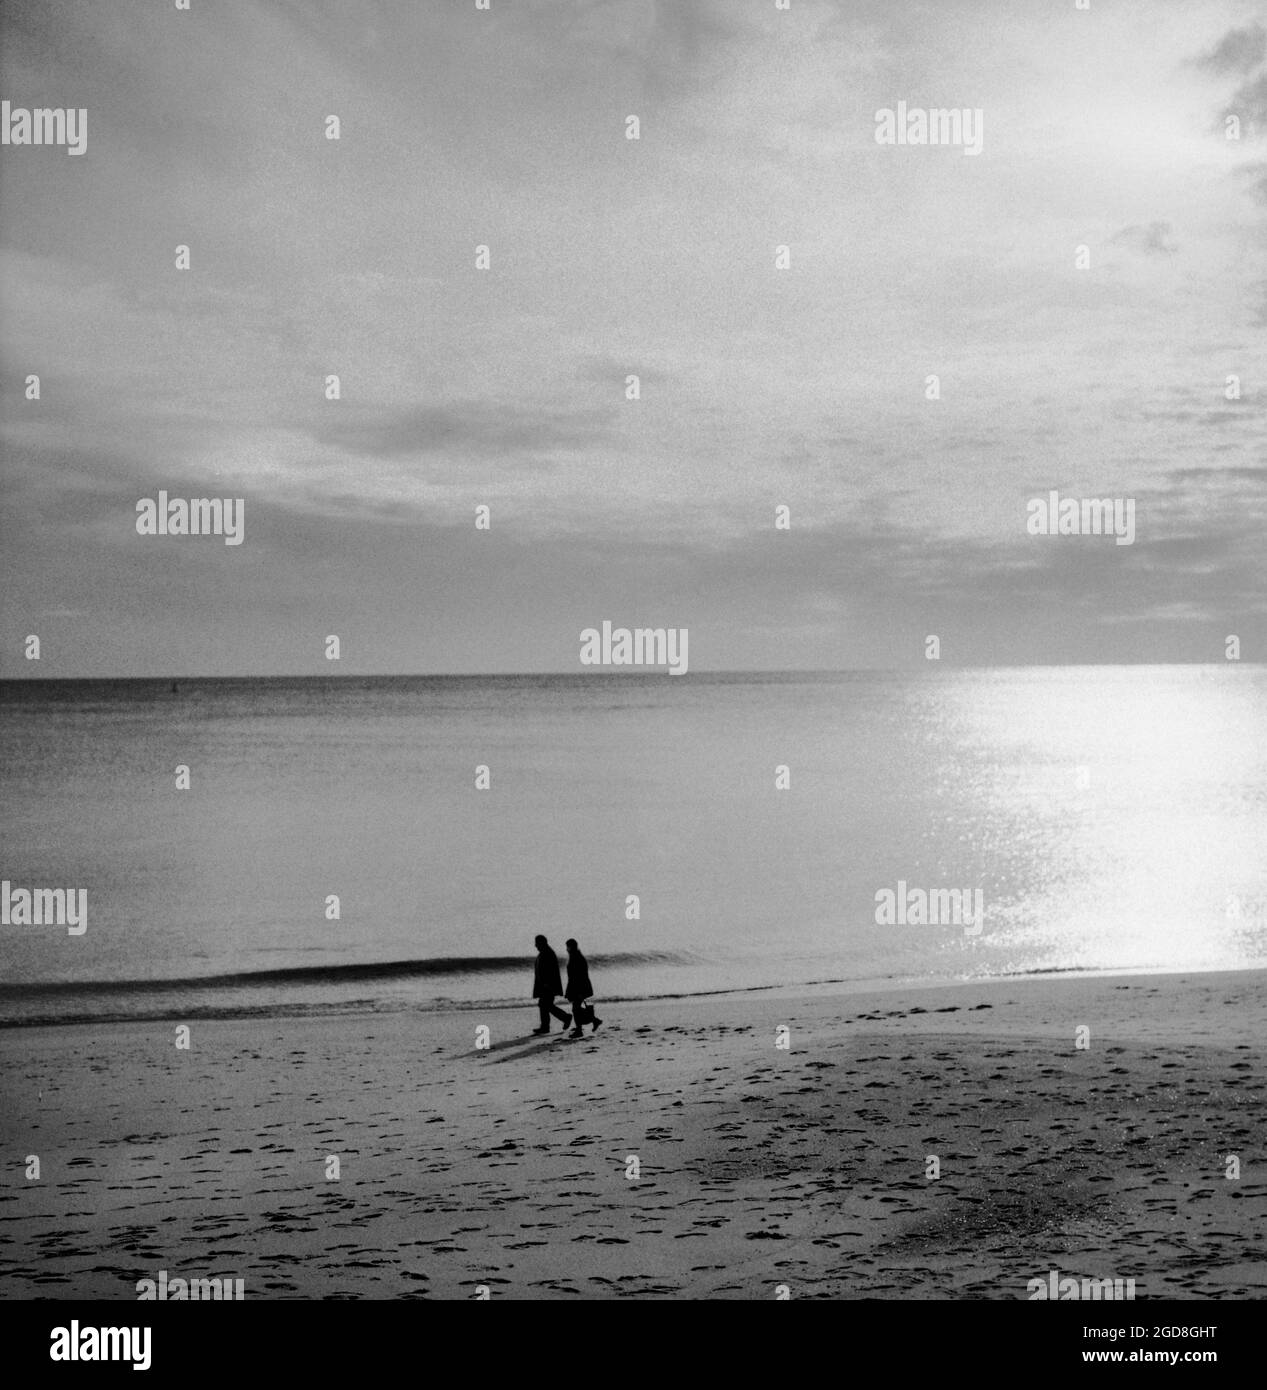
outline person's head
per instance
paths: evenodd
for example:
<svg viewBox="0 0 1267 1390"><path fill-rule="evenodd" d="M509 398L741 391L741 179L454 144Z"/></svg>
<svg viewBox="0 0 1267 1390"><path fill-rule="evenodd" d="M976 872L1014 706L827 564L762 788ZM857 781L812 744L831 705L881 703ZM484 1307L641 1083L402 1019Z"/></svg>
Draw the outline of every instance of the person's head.
<svg viewBox="0 0 1267 1390"><path fill-rule="evenodd" d="M547 938L543 935L537 935L535 938L535 944L538 950L545 950L548 944Z"/></svg>
<svg viewBox="0 0 1267 1390"><path fill-rule="evenodd" d="M574 939L569 939L564 943L569 953L575 953L579 952L578 942Z"/></svg>

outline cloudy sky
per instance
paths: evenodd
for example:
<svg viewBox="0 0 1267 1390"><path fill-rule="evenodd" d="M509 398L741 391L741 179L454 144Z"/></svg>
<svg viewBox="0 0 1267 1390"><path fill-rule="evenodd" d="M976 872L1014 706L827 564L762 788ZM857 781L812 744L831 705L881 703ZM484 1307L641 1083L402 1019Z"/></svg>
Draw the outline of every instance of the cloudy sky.
<svg viewBox="0 0 1267 1390"><path fill-rule="evenodd" d="M1239 633L1248 660L1267 650L1267 5L1236 0L1100 0L1020 5L1003 0L697 0L407 0L194 0L187 14L156 0L4 0L1 95L15 105L87 108L88 152L9 146L0 155L1 530L0 676L578 670L579 630L600 623L690 627L691 669L922 665L926 633L950 663L1222 660L1225 634ZM1067 495L1136 499L1136 541L1026 535L1026 501L1053 488ZM244 497L245 543L137 535L136 502L161 490L180 497ZM875 112L898 105L982 109L984 152L877 145ZM323 659L329 633L343 640L339 668ZM42 640L39 664L22 659L28 633ZM777 505L791 507L791 531L775 532Z"/></svg>

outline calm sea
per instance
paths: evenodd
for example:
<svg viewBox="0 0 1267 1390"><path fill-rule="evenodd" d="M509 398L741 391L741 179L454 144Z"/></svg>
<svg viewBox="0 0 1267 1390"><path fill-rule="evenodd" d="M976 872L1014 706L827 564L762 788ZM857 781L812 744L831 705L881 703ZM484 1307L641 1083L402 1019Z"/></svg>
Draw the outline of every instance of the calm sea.
<svg viewBox="0 0 1267 1390"><path fill-rule="evenodd" d="M87 932L75 938L57 926L0 926L0 1017L166 1016L523 999L530 991L533 935L581 941L600 999L818 981L921 981L1049 971L1233 969L1267 965L1267 667L1232 665L938 670L917 674L635 675L138 681L0 683L1 875L14 886L87 890ZM981 890L985 916L978 934L959 923L877 925L877 892ZM191 788L176 790L177 765L189 767ZM477 766L488 766L491 786L476 790Z"/></svg>

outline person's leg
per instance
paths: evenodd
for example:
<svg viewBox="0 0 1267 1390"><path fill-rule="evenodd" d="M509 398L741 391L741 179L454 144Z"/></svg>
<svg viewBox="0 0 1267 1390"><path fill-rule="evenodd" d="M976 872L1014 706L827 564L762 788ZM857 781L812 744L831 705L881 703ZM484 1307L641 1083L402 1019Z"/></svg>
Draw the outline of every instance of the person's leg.
<svg viewBox="0 0 1267 1390"><path fill-rule="evenodd" d="M571 1014L557 1006L552 999L550 1002L550 1012L566 1026L570 1024L572 1020Z"/></svg>
<svg viewBox="0 0 1267 1390"><path fill-rule="evenodd" d="M540 1023L538 1028L533 1032L542 1033L547 1033L549 1030L549 1009L550 1001L547 997L541 996L537 1001L539 1009L540 1019Z"/></svg>

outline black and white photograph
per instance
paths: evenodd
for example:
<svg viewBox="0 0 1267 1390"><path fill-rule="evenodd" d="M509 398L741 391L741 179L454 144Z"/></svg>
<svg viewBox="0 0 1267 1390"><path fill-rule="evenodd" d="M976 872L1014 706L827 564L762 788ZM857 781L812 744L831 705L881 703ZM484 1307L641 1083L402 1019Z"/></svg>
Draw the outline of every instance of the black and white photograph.
<svg viewBox="0 0 1267 1390"><path fill-rule="evenodd" d="M1080 1364L1217 1362L1224 1318L1267 1295L1267 8L1256 0L2 0L0 40L0 1308L48 1375L63 1361L182 1373L256 1305L315 1307L329 1336L371 1326L369 1302L840 1302L930 1356L963 1338L933 1305L994 1305L974 1326ZM561 1365L586 1363L559 1317Z"/></svg>

